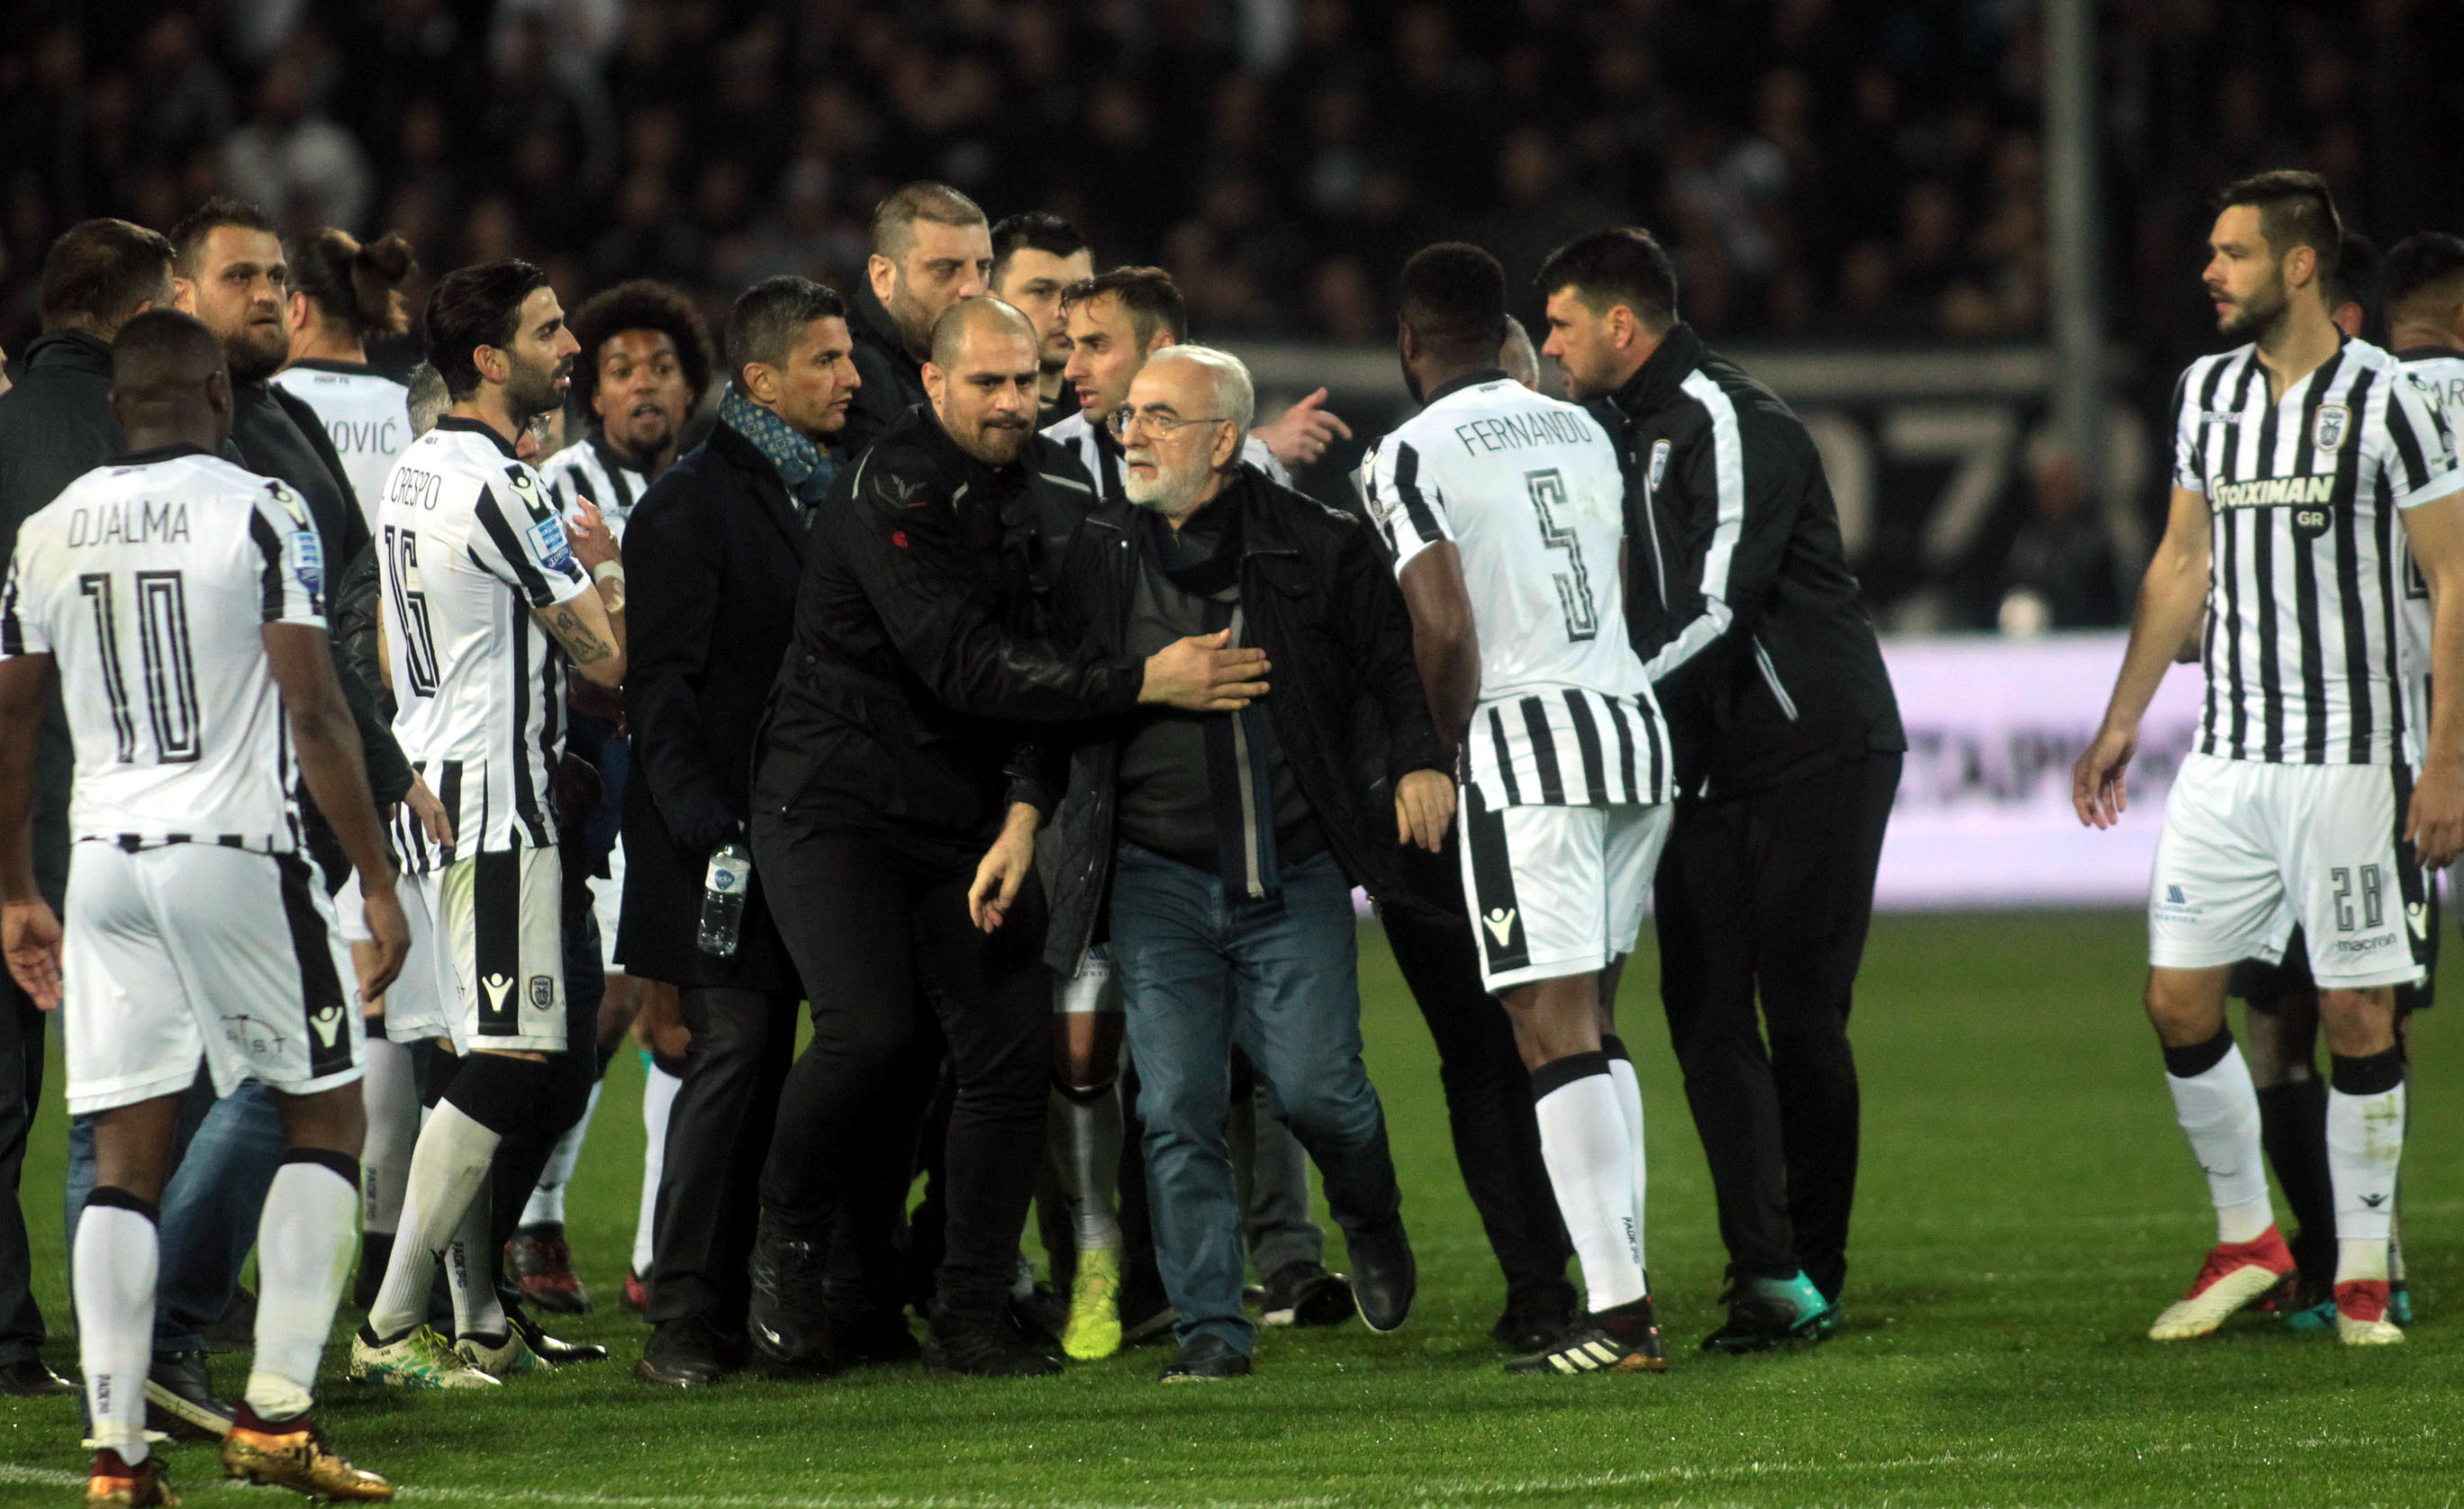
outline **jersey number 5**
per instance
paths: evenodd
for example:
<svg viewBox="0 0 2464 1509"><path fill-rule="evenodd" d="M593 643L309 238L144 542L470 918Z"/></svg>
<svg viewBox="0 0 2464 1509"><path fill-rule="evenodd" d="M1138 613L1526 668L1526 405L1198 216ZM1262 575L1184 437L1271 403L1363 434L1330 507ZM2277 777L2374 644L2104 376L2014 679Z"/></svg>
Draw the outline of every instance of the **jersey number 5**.
<svg viewBox="0 0 2464 1509"><path fill-rule="evenodd" d="M142 675L158 763L194 763L200 756L200 718L182 574L177 571L139 571L135 575ZM136 730L119 642L119 610L114 579L109 573L87 573L78 577L80 592L93 605L105 691L113 722L119 763L136 763Z"/></svg>
<svg viewBox="0 0 2464 1509"><path fill-rule="evenodd" d="M1576 534L1557 524L1552 514L1568 501L1562 474L1555 469L1531 471L1526 474L1527 489L1538 521L1545 549L1566 552L1570 570L1552 575L1569 643L1588 643L1597 636L1597 613Z"/></svg>

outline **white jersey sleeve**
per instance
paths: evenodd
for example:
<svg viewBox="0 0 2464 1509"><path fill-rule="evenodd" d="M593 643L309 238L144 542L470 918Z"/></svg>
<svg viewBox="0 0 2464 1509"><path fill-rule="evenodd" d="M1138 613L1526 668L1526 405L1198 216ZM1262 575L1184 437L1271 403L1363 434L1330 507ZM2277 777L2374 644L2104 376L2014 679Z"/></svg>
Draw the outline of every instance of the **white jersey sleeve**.
<svg viewBox="0 0 2464 1509"><path fill-rule="evenodd" d="M2386 384L2386 422L2365 426L2365 442L2380 449L2379 463L2397 507L2409 510L2446 496L2464 487L2464 470L2460 470L2455 443L2444 406L2435 401L2425 385L2399 368L2399 377Z"/></svg>
<svg viewBox="0 0 2464 1509"><path fill-rule="evenodd" d="M1447 514L1442 491L1423 483L1420 452L1399 432L1383 438L1372 448L1360 466L1355 481L1369 515L1388 543L1398 578L1410 561L1430 545L1456 537Z"/></svg>
<svg viewBox="0 0 2464 1509"><path fill-rule="evenodd" d="M474 527L466 544L473 558L489 574L517 590L533 608L543 608L572 600L592 586L590 577L573 557L561 514L550 493L526 465L516 463L506 468L502 480L493 480L474 502Z"/></svg>
<svg viewBox="0 0 2464 1509"><path fill-rule="evenodd" d="M283 482L267 479L249 523L251 538L260 559L260 622L326 626L326 571L320 537L302 499Z"/></svg>

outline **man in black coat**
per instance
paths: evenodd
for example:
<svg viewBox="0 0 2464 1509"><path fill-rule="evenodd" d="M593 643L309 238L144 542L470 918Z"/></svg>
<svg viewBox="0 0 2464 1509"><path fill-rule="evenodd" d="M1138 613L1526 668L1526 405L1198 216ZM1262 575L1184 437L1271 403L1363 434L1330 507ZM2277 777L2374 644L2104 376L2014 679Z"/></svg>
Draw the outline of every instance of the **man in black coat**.
<svg viewBox="0 0 2464 1509"><path fill-rule="evenodd" d="M1711 1172L1729 1265L1728 1319L1703 1345L1730 1353L1826 1338L1837 1330L1858 1158L1859 1087L1846 1027L1871 911L1876 871L1907 741L1815 444L1787 405L1680 322L1672 262L1646 230L1613 228L1580 237L1551 255L1540 276L1551 329L1544 349L1618 443L1626 474L1629 631L1671 725L1681 796L1655 888L1663 1006Z"/></svg>
<svg viewBox="0 0 2464 1509"><path fill-rule="evenodd" d="M632 973L678 985L691 1041L670 1121L659 1192L648 1317L656 1328L636 1371L647 1381L687 1389L717 1381L740 1359L749 1289L745 1270L759 1207L758 1178L776 1125L779 1092L792 1059L802 984L770 913L771 885L756 872L732 956L704 954L696 943L707 863L714 848L746 835L754 736L790 640L810 514L831 473L822 451L843 429L858 386L844 302L831 289L783 275L754 286L735 301L725 339L734 373L710 438L650 484L628 523L630 612L626 708L636 765L624 800L627 868L618 951Z"/></svg>
<svg viewBox="0 0 2464 1509"><path fill-rule="evenodd" d="M1453 817L1454 789L1414 660L1411 620L1366 520L1303 498L1240 460L1255 402L1245 368L1219 350L1179 344L1149 359L1121 410L1126 502L1099 506L1077 530L1054 601L1063 636L1102 656L1140 655L1192 634L1222 633L1267 655L1276 694L1253 709L1119 713L1082 733L1071 754L1059 837L1049 962L1073 970L1107 924L1136 1066L1157 1256L1181 1345L1163 1380L1245 1375L1256 1332L1243 1311L1241 1221L1225 1138L1227 1049L1238 1041L1267 1084L1271 1106L1318 1164L1332 1214L1345 1229L1358 1311L1374 1330L1393 1331L1409 1312L1417 1282L1380 1104L1361 1062L1352 886L1407 908L1397 836L1435 853ZM1011 830L985 862L1002 888L987 899L994 927L1032 846Z"/></svg>
<svg viewBox="0 0 2464 1509"><path fill-rule="evenodd" d="M1006 1314L1021 1236L1044 1145L1051 978L1043 964L1042 895L1029 875L1003 897L1007 924L990 934L974 926L968 893L997 834L1024 832L1030 856L1036 811L1014 803L1010 768L1029 728L1120 713L1147 700L1202 709L1254 695L1257 656L1193 636L1142 658L1069 653L1043 638L1035 578L1055 487L1091 495L1091 485L1062 451L1033 434L1040 339L1031 323L1006 303L961 299L936 323L924 373L933 404L905 413L838 481L817 515L797 601L795 634L755 759L752 849L781 933L813 997L814 1039L790 1073L763 1178L749 1328L757 1349L781 1365L828 1364L873 1354L900 1301L891 1241L913 1170L916 1132L945 1053L956 1087L945 1144L945 1257L937 1268L929 1361L961 1374L1022 1376L1057 1371L1059 1363L1027 1343ZM825 1265L854 1279L825 1294Z"/></svg>
<svg viewBox="0 0 2464 1509"><path fill-rule="evenodd" d="M0 398L0 572L11 553L20 524L85 472L124 448L107 402L112 381L110 342L126 319L172 300L172 247L158 233L120 220L84 221L61 235L47 253L40 280L39 309L43 332L26 350L24 378ZM30 1128L40 1100L45 1055L42 1016L11 977L0 971L0 1394L24 1395L71 1391L38 1357L46 1330L30 1290L31 1253L16 1192ZM61 911L69 862L68 811L74 755L55 682L37 742L34 819L37 878L47 903Z"/></svg>
<svg viewBox="0 0 2464 1509"><path fill-rule="evenodd" d="M899 188L882 201L872 216L867 283L855 293L851 322L856 368L862 382L838 448L850 458L859 455L907 410L929 403L922 373L935 321L959 299L983 294L988 287L994 257L990 229L983 211L965 193L936 183L917 182Z"/></svg>

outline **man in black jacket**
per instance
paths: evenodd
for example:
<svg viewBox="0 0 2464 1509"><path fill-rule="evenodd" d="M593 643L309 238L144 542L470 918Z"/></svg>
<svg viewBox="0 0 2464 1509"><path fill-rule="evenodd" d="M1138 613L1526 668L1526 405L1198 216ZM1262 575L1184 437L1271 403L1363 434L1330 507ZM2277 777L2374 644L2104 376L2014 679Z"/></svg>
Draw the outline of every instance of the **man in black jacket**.
<svg viewBox="0 0 2464 1509"><path fill-rule="evenodd" d="M126 319L172 300L172 248L160 234L123 221L100 218L73 227L55 242L44 260L38 297L43 333L26 349L24 379L0 398L0 561L12 553L19 526L83 473L125 448L108 405L111 375L110 342ZM45 1325L30 1291L31 1252L16 1194L29 1131L40 1102L44 1061L43 1016L5 972L0 972L0 1394L26 1395L71 1391L39 1359ZM46 901L58 912L63 907L69 858L68 809L74 758L55 682L37 739L34 820L37 879Z"/></svg>
<svg viewBox="0 0 2464 1509"><path fill-rule="evenodd" d="M1028 727L1118 714L1146 700L1199 709L1242 703L1258 692L1259 656L1192 636L1145 658L1065 652L1039 634L1034 575L1053 489L1092 492L1061 453L1033 435L1039 340L1030 321L996 299L957 302L934 328L924 373L932 405L906 412L837 483L817 514L797 602L794 636L754 758L752 848L780 929L813 999L814 1039L790 1073L762 1182L749 1326L756 1348L781 1364L825 1364L847 1357L840 1340L897 1305L890 1242L912 1173L915 1132L944 1050L957 1083L947 1137L946 1255L938 1269L930 1360L951 1371L1016 1376L1056 1371L1058 1363L1025 1342L1004 1312L1044 1140L1050 978L1042 962L1042 900L1031 880L1010 898L1009 926L989 936L970 925L968 888L990 842L1005 829L1032 836L1035 811L1011 803L1008 769ZM822 1292L834 1236L854 1252L858 1292Z"/></svg>
<svg viewBox="0 0 2464 1509"><path fill-rule="evenodd" d="M732 956L704 954L696 943L706 864L714 849L747 830L754 736L790 640L809 517L830 473L820 450L842 430L857 385L844 304L835 292L792 275L759 283L736 299L725 339L734 372L710 438L652 483L630 516L630 610L626 710L636 755L625 800L626 881L618 951L635 973L678 985L691 1041L668 1126L647 1317L656 1328L636 1372L647 1381L686 1389L717 1381L740 1355L749 1293L745 1270L759 1206L758 1178L776 1125L779 1091L792 1059L802 984L771 915L769 879L756 874Z"/></svg>
<svg viewBox="0 0 2464 1509"><path fill-rule="evenodd" d="M959 299L982 295L988 287L995 254L985 213L967 195L941 184L919 182L904 186L880 202L872 217L867 283L856 292L851 324L856 367L862 382L839 448L850 458L859 455L905 412L929 401L922 373L935 321Z"/></svg>
<svg viewBox="0 0 2464 1509"><path fill-rule="evenodd" d="M1712 1175L1729 1265L1728 1320L1704 1343L1713 1351L1751 1351L1836 1332L1857 1164L1859 1092L1845 1026L1871 910L1875 872L1907 743L1814 443L1787 406L1679 322L1673 265L1648 231L1613 228L1578 238L1551 254L1539 278L1550 328L1544 349L1618 441L1627 475L1628 627L1673 728L1681 798L1655 888L1663 1004Z"/></svg>
<svg viewBox="0 0 2464 1509"><path fill-rule="evenodd" d="M1352 888L1356 880L1382 901L1405 902L1394 833L1434 853L1451 820L1455 794L1416 668L1407 611L1368 525L1274 484L1240 460L1255 402L1246 370L1224 352L1181 344L1150 358L1122 406L1126 503L1100 506L1077 531L1054 602L1064 635L1096 655L1142 655L1194 634L1223 633L1266 654L1279 693L1257 707L1192 716L1167 711L1111 717L1083 734L1070 756L1048 960L1074 969L1107 921L1136 1064L1157 1253L1181 1345L1163 1380L1246 1375L1256 1331L1242 1310L1242 1222L1224 1136L1227 1050L1237 1040L1267 1083L1273 1107L1320 1167L1331 1210L1347 1234L1357 1309L1374 1330L1392 1331L1406 1318L1417 1283L1379 1101L1361 1062ZM1007 929L1010 897L1032 860L1028 841L1012 828L988 858L977 889L986 926Z"/></svg>

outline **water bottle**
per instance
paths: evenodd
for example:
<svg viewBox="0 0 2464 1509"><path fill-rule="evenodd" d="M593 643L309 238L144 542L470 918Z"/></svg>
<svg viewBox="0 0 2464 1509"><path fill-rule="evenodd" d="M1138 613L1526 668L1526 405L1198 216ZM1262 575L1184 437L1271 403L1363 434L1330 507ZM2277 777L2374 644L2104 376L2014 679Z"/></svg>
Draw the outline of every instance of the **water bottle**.
<svg viewBox="0 0 2464 1509"><path fill-rule="evenodd" d="M751 854L740 841L729 841L711 853L698 931L698 946L701 952L720 958L733 957L738 946L741 920L753 869Z"/></svg>

